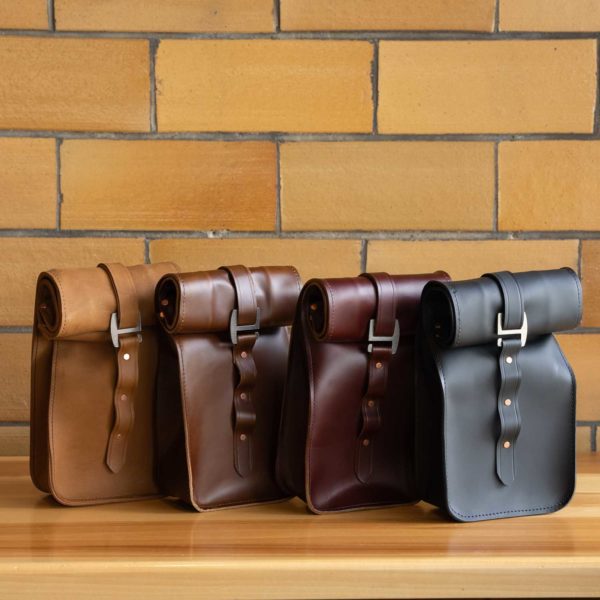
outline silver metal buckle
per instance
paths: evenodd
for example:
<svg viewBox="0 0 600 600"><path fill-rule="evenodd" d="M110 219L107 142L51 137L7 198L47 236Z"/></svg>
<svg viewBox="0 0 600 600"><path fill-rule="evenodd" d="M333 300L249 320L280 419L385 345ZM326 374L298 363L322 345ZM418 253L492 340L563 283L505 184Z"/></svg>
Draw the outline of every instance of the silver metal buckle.
<svg viewBox="0 0 600 600"><path fill-rule="evenodd" d="M369 323L369 332L368 341L369 343L367 349L368 353L373 353L373 342L391 342L391 350L392 354L395 354L399 345L400 333L399 321L396 318L394 326L394 331L392 336L375 336L374 332L375 326L375 320L371 319Z"/></svg>
<svg viewBox="0 0 600 600"><path fill-rule="evenodd" d="M234 345L238 343L238 332L248 331L258 331L260 328L260 308L257 306L256 313L255 323L250 325L238 325L238 310L236 309L232 310L230 321L230 331L231 341Z"/></svg>
<svg viewBox="0 0 600 600"><path fill-rule="evenodd" d="M120 348L119 336L132 333L137 333L138 341L140 344L142 340L141 330L142 332L141 320L141 316L138 312L138 323L136 327L120 329L118 329L118 322L117 312L111 314L110 325L110 332L112 343L115 348Z"/></svg>
<svg viewBox="0 0 600 600"><path fill-rule="evenodd" d="M523 326L519 329L509 330L504 330L502 327L503 314L498 312L497 319L497 329L496 333L498 337L497 343L500 348L502 346L503 336L509 336L507 335L515 336L519 335L521 342L521 347L524 347L526 344L528 332L527 316L524 312L523 322Z"/></svg>

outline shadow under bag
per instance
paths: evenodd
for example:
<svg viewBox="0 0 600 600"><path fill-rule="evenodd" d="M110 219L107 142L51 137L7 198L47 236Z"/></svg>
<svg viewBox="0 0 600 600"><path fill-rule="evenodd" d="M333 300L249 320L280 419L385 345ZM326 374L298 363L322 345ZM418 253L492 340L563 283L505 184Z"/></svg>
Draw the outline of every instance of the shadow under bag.
<svg viewBox="0 0 600 600"><path fill-rule="evenodd" d="M303 499L314 513L322 513L399 504L418 500L414 476L414 337L421 293L424 286L431 278L446 279L448 274L439 272L423 275L389 275L385 273L366 274L355 278L313 279L303 289L293 324L289 366L278 453L278 478L285 489Z"/></svg>
<svg viewBox="0 0 600 600"><path fill-rule="evenodd" d="M96 504L137 499L159 495L155 480L154 423L155 380L158 350L154 300L155 285L164 274L178 269L172 262L128 267L114 263L91 268L52 270L41 274L38 278L33 331L31 390L31 438L30 469L33 482L40 490L51 493L59 502L68 505Z"/></svg>
<svg viewBox="0 0 600 600"><path fill-rule="evenodd" d="M517 273L501 272L466 281L429 283L423 293L421 321L422 333L418 336L417 367L417 467L421 498L446 510L457 521L472 521L549 513L564 507L573 495L575 478L575 378L552 332L574 329L581 319L582 297L580 282L572 269L563 269Z"/></svg>
<svg viewBox="0 0 600 600"><path fill-rule="evenodd" d="M285 497L275 480L275 460L277 436L287 363L289 338L286 326L291 324L300 288L300 278L293 267L257 267L230 266L211 271L165 276L157 287L156 302L160 320L165 331L161 345L158 387L159 457L159 476L162 492L187 502L200 511L279 500Z"/></svg>

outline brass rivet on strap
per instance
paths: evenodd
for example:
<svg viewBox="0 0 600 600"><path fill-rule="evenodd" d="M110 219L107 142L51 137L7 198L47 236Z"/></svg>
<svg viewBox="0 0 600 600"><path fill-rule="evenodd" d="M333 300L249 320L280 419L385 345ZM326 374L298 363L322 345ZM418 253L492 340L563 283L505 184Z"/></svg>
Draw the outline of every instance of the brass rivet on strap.
<svg viewBox="0 0 600 600"><path fill-rule="evenodd" d="M116 437L119 438L123 437L122 436L121 432L120 434L119 432Z"/></svg>
<svg viewBox="0 0 600 600"><path fill-rule="evenodd" d="M125 353L123 356L123 358L126 362L127 361L130 359L130 355L129 353Z"/></svg>
<svg viewBox="0 0 600 600"><path fill-rule="evenodd" d="M506 449L510 448L511 447L511 443L508 441L506 441L503 443L503 447Z"/></svg>
<svg viewBox="0 0 600 600"><path fill-rule="evenodd" d="M169 302L168 299L162 299L160 304L163 306L168 306Z"/></svg>
<svg viewBox="0 0 600 600"><path fill-rule="evenodd" d="M381 362L377 362L375 365L376 369L381 369L383 365L382 364Z"/></svg>
<svg viewBox="0 0 600 600"><path fill-rule="evenodd" d="M505 399L504 402L505 406L510 406L512 403L513 402L509 399Z"/></svg>
<svg viewBox="0 0 600 600"><path fill-rule="evenodd" d="M314 303L310 305L310 310L312 311L316 311L318 307L316 303Z"/></svg>
<svg viewBox="0 0 600 600"><path fill-rule="evenodd" d="M506 356L506 363L511 364L512 364L513 360L512 357L508 356L507 358Z"/></svg>
<svg viewBox="0 0 600 600"><path fill-rule="evenodd" d="M240 395L240 397L242 400L246 400L247 396L247 394L243 392Z"/></svg>
<svg viewBox="0 0 600 600"><path fill-rule="evenodd" d="M370 442L368 439L364 439L362 443L362 445L366 447L367 446L369 446Z"/></svg>
<svg viewBox="0 0 600 600"><path fill-rule="evenodd" d="M246 434L241 434L240 436L240 440L243 441L245 441L247 438Z"/></svg>
<svg viewBox="0 0 600 600"><path fill-rule="evenodd" d="M247 358L248 355L246 351L242 351L240 356L242 357L240 358Z"/></svg>
<svg viewBox="0 0 600 600"><path fill-rule="evenodd" d="M372 400L369 400L367 404L368 404L369 407L373 407L375 404L376 403Z"/></svg>
<svg viewBox="0 0 600 600"><path fill-rule="evenodd" d="M126 401L127 400L127 396L124 394L120 396L120 400L122 401Z"/></svg>

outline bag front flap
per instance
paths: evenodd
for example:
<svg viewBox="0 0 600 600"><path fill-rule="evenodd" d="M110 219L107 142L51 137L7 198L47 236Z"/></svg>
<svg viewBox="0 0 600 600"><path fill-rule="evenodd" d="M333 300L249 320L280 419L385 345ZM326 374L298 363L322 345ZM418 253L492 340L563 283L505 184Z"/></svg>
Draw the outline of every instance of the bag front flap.
<svg viewBox="0 0 600 600"><path fill-rule="evenodd" d="M111 316L119 311L118 299L108 272L100 266L92 268L80 268L53 270L41 273L38 279L35 311L38 330L49 339L62 339L101 333L105 334L110 330ZM118 265L124 274L128 272L132 286L132 293L139 309L139 318L142 326L153 326L156 321L154 310L154 291L156 284L163 275L179 268L173 263L158 263L150 265L139 265L125 268Z"/></svg>
<svg viewBox="0 0 600 600"><path fill-rule="evenodd" d="M389 295L392 299L392 310L399 325L399 335L414 335L416 327L421 294L426 283L432 280L446 281L450 278L443 270L432 273L413 275L364 274L358 277L323 279L313 279L306 284L302 297L309 318L308 320L312 335L319 341L328 342L354 342L367 340L372 320L378 321L378 280L389 286Z"/></svg>
<svg viewBox="0 0 600 600"><path fill-rule="evenodd" d="M217 270L165 275L159 283L156 292L156 308L161 323L166 331L171 334L213 333L230 331L232 324L232 315L241 305L237 296L239 291L232 280L233 276L228 270L237 267L228 267ZM255 267L248 269L254 298L248 304L256 305L257 310L250 316L252 321L261 327L277 327L291 325L300 289L300 278L295 268L284 266L272 267ZM240 324L243 322L240 314Z"/></svg>
<svg viewBox="0 0 600 600"><path fill-rule="evenodd" d="M460 347L492 343L496 341L501 333L505 310L502 290L493 276L482 276L481 278L456 282L431 282L424 289L422 316L424 329L442 347ZM524 272L512 274L523 303L524 317L513 333L534 336L572 329L579 324L582 314L582 294L579 279L571 268Z"/></svg>

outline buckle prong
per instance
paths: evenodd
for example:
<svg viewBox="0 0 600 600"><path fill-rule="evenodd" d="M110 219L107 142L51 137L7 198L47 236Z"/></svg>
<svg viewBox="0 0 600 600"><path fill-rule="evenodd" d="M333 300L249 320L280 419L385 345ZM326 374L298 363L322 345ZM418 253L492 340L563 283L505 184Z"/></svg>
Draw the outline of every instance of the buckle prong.
<svg viewBox="0 0 600 600"><path fill-rule="evenodd" d="M372 354L373 350L373 342L387 342L391 343L391 350L392 354L395 354L399 345L400 333L399 321L396 319L395 321L393 335L391 336L376 336L374 332L375 330L375 320L371 319L369 323L369 331L367 351Z"/></svg>
<svg viewBox="0 0 600 600"><path fill-rule="evenodd" d="M230 321L230 333L231 341L234 345L238 343L238 332L243 332L258 331L260 328L260 308L257 306L256 313L255 323L248 325L238 325L238 309L233 309L231 314Z"/></svg>
<svg viewBox="0 0 600 600"><path fill-rule="evenodd" d="M520 336L521 343L521 347L524 347L526 344L528 332L527 314L524 311L523 319L523 323L520 329L504 330L502 327L503 314L498 312L497 319L497 328L496 333L498 337L497 343L500 348L503 341L503 336Z"/></svg>
<svg viewBox="0 0 600 600"><path fill-rule="evenodd" d="M119 337L125 334L136 333L138 338L138 342L142 343L142 337L141 333L142 329L141 322L141 316L138 312L138 322L136 327L119 329L118 326L118 317L116 312L111 314L110 325L110 333L113 346L116 348L120 347Z"/></svg>

